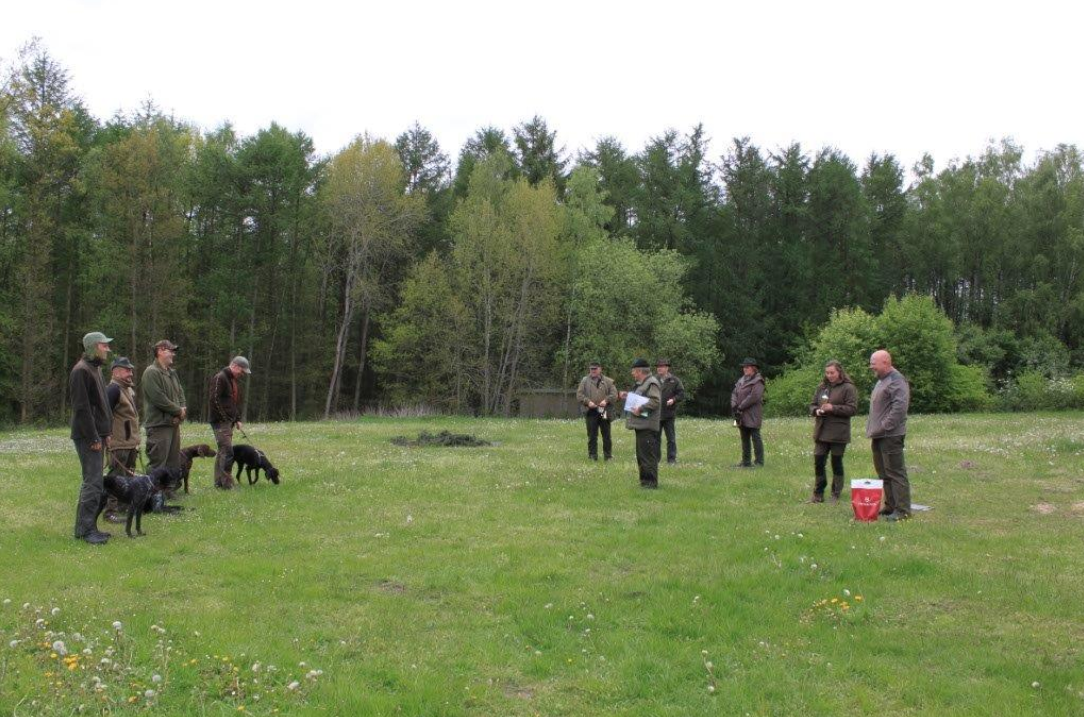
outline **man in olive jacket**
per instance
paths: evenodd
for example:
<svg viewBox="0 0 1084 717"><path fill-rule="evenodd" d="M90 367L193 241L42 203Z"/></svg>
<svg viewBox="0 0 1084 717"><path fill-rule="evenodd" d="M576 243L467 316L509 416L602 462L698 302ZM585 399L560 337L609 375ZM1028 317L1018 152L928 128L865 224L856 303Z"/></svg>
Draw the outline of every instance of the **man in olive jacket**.
<svg viewBox="0 0 1084 717"><path fill-rule="evenodd" d="M112 340L100 332L90 332L83 337L84 354L72 369L69 379L69 387L72 410L71 435L81 466L82 480L77 507L74 536L91 544L102 544L108 541L110 534L97 530L97 519L99 508L104 491L102 470L104 453L110 446L113 419L108 403L101 373L101 368L110 350L109 344Z"/></svg>
<svg viewBox="0 0 1084 717"><path fill-rule="evenodd" d="M748 468L755 466L764 467L764 452L761 434L765 382L759 371L759 365L754 358L746 358L742 364L743 375L736 384L731 394L731 409L741 434L742 450L742 461L737 467ZM750 443L755 457L754 462L750 462L751 456Z"/></svg>
<svg viewBox="0 0 1084 717"><path fill-rule="evenodd" d="M911 518L910 486L905 463L904 450L907 414L910 400L910 389L906 378L893 367L891 355L884 349L871 354L870 367L878 379L872 391L870 409L867 419L866 436L870 438L875 470L883 482L884 506L880 512L889 522Z"/></svg>
<svg viewBox="0 0 1084 717"><path fill-rule="evenodd" d="M675 464L677 460L676 425L675 427L677 407L685 398L685 392L681 380L670 372L670 359L659 359L656 363L656 376L659 381L661 390L661 413L660 424L662 432L666 437L667 451L667 463L671 465Z"/></svg>
<svg viewBox="0 0 1084 717"><path fill-rule="evenodd" d="M626 428L635 431L636 441L636 453L641 487L651 489L658 488L658 469L660 458L660 443L661 389L658 379L651 374L648 362L642 358L637 358L632 365L631 374L636 383L631 392L647 398L647 403L627 413ZM625 400L630 392L622 392L619 397Z"/></svg>
<svg viewBox="0 0 1084 717"><path fill-rule="evenodd" d="M144 371L141 384L143 393L145 424L147 436L147 446L148 470L163 466L168 467L177 467L181 466L180 453L180 424L187 418L186 399L177 373L172 367L177 346L168 340L163 340L154 345L154 360Z"/></svg>
<svg viewBox="0 0 1084 717"><path fill-rule="evenodd" d="M231 471L234 464L232 438L234 427L243 428L240 420L242 400L239 381L242 375L251 374L249 361L244 356L235 356L227 367L215 374L211 381L209 400L211 427L217 443L217 455L214 469L216 488L231 489L234 485Z"/></svg>
<svg viewBox="0 0 1084 717"><path fill-rule="evenodd" d="M612 460L611 422L615 417L613 413L615 409L614 404L618 399L618 392L612 379L603 375L601 365L593 361L589 366L589 374L582 379L577 390L577 398L586 421L588 440L588 453L590 460L598 461L598 433L602 433L604 460Z"/></svg>
<svg viewBox="0 0 1084 717"><path fill-rule="evenodd" d="M133 384L134 366L127 357L119 357L112 362L111 370L112 378L106 389L107 398L113 417L111 440L107 475L114 476L120 475L129 476L134 474L141 440L139 417L136 405L136 395ZM107 500L104 516L107 521L115 523L124 522L123 512L126 507L110 494Z"/></svg>

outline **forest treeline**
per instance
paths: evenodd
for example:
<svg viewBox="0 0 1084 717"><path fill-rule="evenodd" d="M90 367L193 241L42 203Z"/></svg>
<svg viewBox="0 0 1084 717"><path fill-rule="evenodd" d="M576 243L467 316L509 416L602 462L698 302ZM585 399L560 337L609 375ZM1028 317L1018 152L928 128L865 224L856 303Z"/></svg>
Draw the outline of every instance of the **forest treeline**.
<svg viewBox="0 0 1084 717"><path fill-rule="evenodd" d="M612 376L624 377L631 357L667 355L695 395L692 411L723 413L742 357L757 356L769 377L799 366L836 309L879 314L892 296L923 295L951 321L951 351L992 394L1012 389L1021 373L1058 381L1084 364L1084 181L1078 148L1060 145L1025 163L1022 149L1007 140L938 169L928 156L907 172L891 153L855 161L834 148L762 148L744 136L714 151L702 128L663 131L637 150L608 137L573 157L541 116L509 129L482 126L453 159L420 123L389 139L363 135L332 156L317 155L310 137L275 124L243 137L228 124L205 132L149 104L130 114L96 119L75 93L69 72L38 45L30 45L4 69L0 108L0 422L55 421L66 414L65 381L87 330L104 330L142 371L154 342L167 337L182 346L176 362L196 416L202 411L207 378L237 352L252 360L247 419L274 420L327 416L380 403L428 405L450 411L502 416L515 411L517 392L530 387L573 387L590 360L601 360Z"/></svg>

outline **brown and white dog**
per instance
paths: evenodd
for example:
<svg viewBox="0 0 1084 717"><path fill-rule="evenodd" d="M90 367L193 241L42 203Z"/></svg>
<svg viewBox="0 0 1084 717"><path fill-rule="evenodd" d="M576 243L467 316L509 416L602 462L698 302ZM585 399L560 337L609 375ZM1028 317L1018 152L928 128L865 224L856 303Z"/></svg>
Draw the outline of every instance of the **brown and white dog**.
<svg viewBox="0 0 1084 717"><path fill-rule="evenodd" d="M212 457L216 456L216 451L207 444L197 444L180 449L181 461L180 466L184 489L185 494L189 493L189 476L193 463L194 458L201 457Z"/></svg>

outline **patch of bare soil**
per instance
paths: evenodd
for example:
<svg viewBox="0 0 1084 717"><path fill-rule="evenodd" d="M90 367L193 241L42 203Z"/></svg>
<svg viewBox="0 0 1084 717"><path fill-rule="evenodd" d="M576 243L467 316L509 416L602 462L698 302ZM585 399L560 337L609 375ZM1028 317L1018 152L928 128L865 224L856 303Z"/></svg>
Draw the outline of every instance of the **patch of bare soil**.
<svg viewBox="0 0 1084 717"><path fill-rule="evenodd" d="M1056 511L1056 507L1054 504L1046 503L1040 503L1032 507L1035 511L1042 515L1048 515L1052 514Z"/></svg>

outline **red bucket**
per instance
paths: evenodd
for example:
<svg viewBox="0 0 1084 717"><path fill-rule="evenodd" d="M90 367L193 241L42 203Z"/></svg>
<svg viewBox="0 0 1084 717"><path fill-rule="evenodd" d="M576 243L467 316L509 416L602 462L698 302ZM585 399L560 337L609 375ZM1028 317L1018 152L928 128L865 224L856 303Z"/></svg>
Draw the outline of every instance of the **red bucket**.
<svg viewBox="0 0 1084 717"><path fill-rule="evenodd" d="M883 493L883 481L876 479L851 480L851 496L852 506L856 520L866 522L877 521Z"/></svg>

